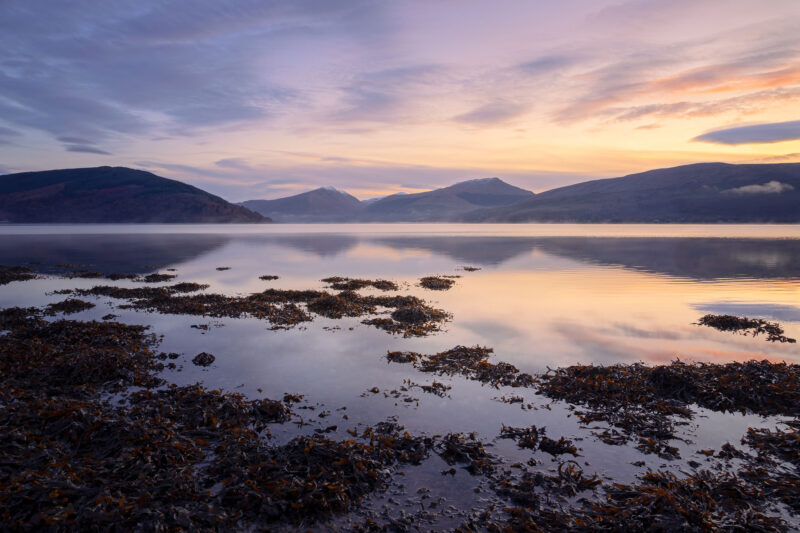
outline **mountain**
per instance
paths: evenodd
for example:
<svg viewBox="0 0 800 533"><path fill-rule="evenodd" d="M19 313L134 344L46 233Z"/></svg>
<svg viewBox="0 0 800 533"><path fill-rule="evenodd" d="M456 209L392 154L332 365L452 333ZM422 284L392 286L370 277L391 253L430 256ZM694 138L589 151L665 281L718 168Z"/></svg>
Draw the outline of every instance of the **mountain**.
<svg viewBox="0 0 800 533"><path fill-rule="evenodd" d="M355 218L362 210L364 206L357 198L345 192L337 190L331 187L325 187L292 196L271 200L250 200L238 204L270 218L278 222L326 222L349 221Z"/></svg>
<svg viewBox="0 0 800 533"><path fill-rule="evenodd" d="M461 221L476 222L656 222L689 223L742 222L800 222L800 163L770 164L744 164L702 163L649 171L623 177L590 181L547 191L509 206L499 208L476 210L461 217Z"/></svg>
<svg viewBox="0 0 800 533"><path fill-rule="evenodd" d="M376 202L384 199L387 198L406 195L409 193L403 192L402 191L393 194L381 197L377 197L364 200L362 200L362 204L365 205L370 205Z"/></svg>
<svg viewBox="0 0 800 533"><path fill-rule="evenodd" d="M19 173L0 176L0 220L15 223L193 223L270 222L262 216L187 184L155 175L149 172L122 167L104 167L69 169Z"/></svg>
<svg viewBox="0 0 800 533"><path fill-rule="evenodd" d="M462 182L443 188L421 193L388 196L365 206L359 217L359 221L376 222L419 222L450 221L462 215L480 208L506 206L534 196L532 192L508 184L497 177Z"/></svg>

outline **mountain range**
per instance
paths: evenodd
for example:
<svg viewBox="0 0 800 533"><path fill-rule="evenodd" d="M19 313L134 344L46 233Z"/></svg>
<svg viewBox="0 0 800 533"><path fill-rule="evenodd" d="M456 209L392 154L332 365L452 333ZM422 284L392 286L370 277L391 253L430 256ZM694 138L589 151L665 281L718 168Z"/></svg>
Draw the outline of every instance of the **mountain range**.
<svg viewBox="0 0 800 533"><path fill-rule="evenodd" d="M535 193L508 184L497 177L465 181L435 190L412 194L397 193L382 198L360 201L347 193L330 187L317 189L293 196L271 200L251 200L239 204L281 222L446 222L480 209L491 207L509 206L521 200L533 197Z"/></svg>
<svg viewBox="0 0 800 533"><path fill-rule="evenodd" d="M617 178L595 180L550 190L509 206L468 213L462 220L470 222L611 222L670 223L767 222L800 222L800 163L768 164L746 164L700 163L650 171Z"/></svg>
<svg viewBox="0 0 800 533"><path fill-rule="evenodd" d="M473 179L442 188L414 194L397 193L380 198L361 201L346 192L327 187L279 199L246 201L235 205L188 184L160 177L148 172L121 167L103 167L30 172L0 176L0 221L19 223L34 222L48 223L171 222L203 223L244 222L478 222L675 223L800 223L800 163L764 164L702 163L655 170L621 177L588 181L535 194L495 178Z"/></svg>
<svg viewBox="0 0 800 533"><path fill-rule="evenodd" d="M122 167L104 167L69 169L19 173L0 176L0 221L20 223L231 223L271 222L270 220L241 206L235 205L193 186L174 180L163 178L149 172Z"/></svg>
<svg viewBox="0 0 800 533"><path fill-rule="evenodd" d="M497 178L470 180L447 187L417 194L397 194L374 200L360 202L345 192L327 189L319 189L291 197L267 201L252 201L242 204L278 221L353 222L486 222L667 223L783 223L800 222L800 163L756 164L702 163L648 171L617 178L594 180L554 189L537 194L508 184ZM307 207L312 205L318 208L312 212Z"/></svg>

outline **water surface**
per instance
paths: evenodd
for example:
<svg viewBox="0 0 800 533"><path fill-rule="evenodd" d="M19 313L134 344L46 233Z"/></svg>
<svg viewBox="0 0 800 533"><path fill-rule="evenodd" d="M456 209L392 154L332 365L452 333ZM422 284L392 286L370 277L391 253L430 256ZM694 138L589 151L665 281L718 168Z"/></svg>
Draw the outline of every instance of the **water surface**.
<svg viewBox="0 0 800 533"><path fill-rule="evenodd" d="M800 363L800 346L700 328L693 323L705 313L729 313L780 321L789 337L800 337L800 230L797 226L497 225L402 225L324 225L214 226L210 225L0 226L0 265L31 264L43 278L0 286L0 306L41 306L64 298L52 290L106 284L135 287L135 282L60 278L67 264L98 271L143 273L176 269L177 280L210 283L208 291L242 295L270 288L323 289L321 279L332 275L391 279L401 284L401 293L417 295L454 315L443 331L420 339L393 336L352 319L333 320L320 318L285 331L270 330L267 323L252 318L224 319L154 314L118 309L119 301L98 297L97 307L69 318L96 319L113 312L121 322L150 325L163 338L160 349L182 353L182 370L166 371L165 378L180 384L199 382L256 397L280 398L286 391L305 395L307 410L297 411L312 423L299 428L289 423L272 430L278 439L336 424L334 436L346 438L345 429L370 425L394 415L412 433L478 432L479 438L495 444L492 451L512 462L534 456L548 465L551 457L518 450L511 441L495 440L502 425L547 426L549 434L577 439L590 471L625 482L648 468L683 468L682 461L668 462L630 447L607 446L578 425L563 403L548 401L530 391L496 389L456 377L435 378L453 387L443 399L412 388L398 398L388 392L402 388L406 379L424 385L434 379L406 365L386 364L386 350L411 350L430 354L462 344L494 347L495 357L530 373L577 363L667 363L675 359L722 362L762 359ZM726 441L737 442L750 426L772 426L776 420L701 411L701 415L682 430L681 455L688 460L701 448L717 448ZM471 489L478 482L465 473L442 477L435 457L421 468L409 468L405 487L426 486L470 505L480 499ZM459 275L450 291L428 291L418 286L419 277L436 274ZM205 371L192 365L189 360L201 350L215 354L217 363ZM496 401L503 394L521 394L536 407L530 410ZM265 282L257 278L265 274L279 275L279 280ZM189 327L194 324L209 324L208 332ZM465 265L481 268L473 273L462 270ZM377 386L381 394L364 393Z"/></svg>

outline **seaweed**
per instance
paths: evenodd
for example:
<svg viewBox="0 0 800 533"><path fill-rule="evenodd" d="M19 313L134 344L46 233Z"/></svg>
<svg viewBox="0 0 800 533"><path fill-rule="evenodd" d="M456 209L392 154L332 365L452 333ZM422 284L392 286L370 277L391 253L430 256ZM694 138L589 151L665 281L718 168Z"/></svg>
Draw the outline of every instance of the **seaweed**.
<svg viewBox="0 0 800 533"><path fill-rule="evenodd" d="M575 412L584 425L601 420L621 429L624 433L603 432L598 435L608 444L623 444L635 436L639 438L639 449L647 453L656 453L665 458L677 458L677 449L666 445L664 441L676 438L674 417L681 419L692 419L691 403L716 411L752 412L763 415L800 416L800 390L796 387L800 374L800 365L762 361L737 362L724 365L675 361L669 365L650 367L642 364L603 366L587 366L579 365L551 370L537 377L537 387L539 392L551 398L564 400L583 407Z"/></svg>
<svg viewBox="0 0 800 533"><path fill-rule="evenodd" d="M154 273L142 277L138 280L147 283L157 283L169 281L178 276L174 274Z"/></svg>
<svg viewBox="0 0 800 533"><path fill-rule="evenodd" d="M0 265L0 285L4 285L16 281L27 281L36 277L31 268L22 266L8 266Z"/></svg>
<svg viewBox="0 0 800 533"><path fill-rule="evenodd" d="M0 323L11 331L0 337L0 375L7 390L30 390L39 394L84 397L105 388L119 391L128 386L155 386L162 382L153 375L159 364L150 350L156 339L142 326L130 326L112 322L83 322L64 320L49 322L42 320L34 310L13 308L1 311Z"/></svg>
<svg viewBox="0 0 800 533"><path fill-rule="evenodd" d="M365 323L379 327L393 333L401 333L407 336L423 336L439 330L440 323L451 317L446 312L430 307L423 301L413 296L363 296L354 291L344 291L334 294L325 291L309 290L286 290L270 289L245 296L229 296L218 294L184 294L206 289L208 285L184 282L169 286L128 288L108 286L96 286L89 289L76 289L75 293L81 295L109 296L130 301L121 307L175 314L237 318L245 316L268 320L277 328L293 326L313 319L310 313L329 318L358 317L380 313L380 308L405 310L391 319L386 318L366 319ZM305 304L304 310L298 304Z"/></svg>
<svg viewBox="0 0 800 533"><path fill-rule="evenodd" d="M401 334L405 337L424 336L440 330L440 324L450 318L449 314L444 311L430 307L419 300L408 302L402 300L394 301L375 302L390 308L392 303L398 303L402 305L390 314L390 318L382 317L363 320L362 324L371 325L393 334Z"/></svg>
<svg viewBox="0 0 800 533"><path fill-rule="evenodd" d="M386 291L395 291L399 289L398 285L392 281L380 279L375 280L351 278L336 276L321 279L321 281L329 284L329 287L337 290L352 291L356 291L366 287L372 287L379 290Z"/></svg>
<svg viewBox="0 0 800 533"><path fill-rule="evenodd" d="M726 473L718 474L708 471L699 471L685 478L678 478L674 473L648 472L635 484L615 484L605 487L606 501L588 502L581 507L564 510L545 506L540 498L530 497L531 490L505 490L518 506L507 509L510 519L503 525L493 524L490 530L499 532L502 528L525 532L561 530L578 531L749 531L778 532L788 530L782 518L765 514L758 504L763 503L763 492L743 485L735 475Z"/></svg>
<svg viewBox="0 0 800 533"><path fill-rule="evenodd" d="M420 356L420 354L413 352L406 351L402 352L396 351L398 352L387 352L386 358L388 362L392 362L404 364L408 363L412 363L418 360Z"/></svg>
<svg viewBox="0 0 800 533"><path fill-rule="evenodd" d="M740 332L743 334L751 333L754 337L760 334L766 334L766 340L770 342L792 343L796 343L796 339L785 337L783 328L777 323L772 323L762 319L756 319L744 317L739 317L731 315L722 315L706 314L698 320L697 325L707 326L721 331Z"/></svg>
<svg viewBox="0 0 800 533"><path fill-rule="evenodd" d="M108 274L96 271L85 269L75 269L65 274L65 277L72 279L76 278L89 279L100 279L102 278L116 281L124 279L135 280L139 279L138 274L126 273L108 273ZM71 268L71 265L55 265L58 267L64 267Z"/></svg>
<svg viewBox="0 0 800 533"><path fill-rule="evenodd" d="M425 355L412 352L387 352L387 360L394 362L411 362L419 371L451 375L459 374L471 379L497 387L502 386L520 387L533 385L533 377L526 373L522 373L514 366L506 362L490 363L488 359L493 350L490 348L477 346L473 347L457 346L451 349L431 355Z"/></svg>
<svg viewBox="0 0 800 533"><path fill-rule="evenodd" d="M519 428L502 425L501 429L500 438L505 439L511 439L516 441L518 447L525 449L530 449L534 450L538 449L541 438L544 434L545 428L538 429L535 425L528 428Z"/></svg>
<svg viewBox="0 0 800 533"><path fill-rule="evenodd" d="M539 508L544 499L556 494L571 497L585 491L594 491L603 481L595 474L590 477L584 475L583 469L574 459L559 463L555 475L548 475L541 472L524 471L518 481L504 477L493 481L492 486L498 495L509 499L512 503L530 508Z"/></svg>
<svg viewBox="0 0 800 533"><path fill-rule="evenodd" d="M77 299L69 298L59 302L48 304L46 308L45 314L53 316L58 313L67 314L71 314L84 311L96 307L93 303Z"/></svg>
<svg viewBox="0 0 800 533"><path fill-rule="evenodd" d="M434 446L435 451L448 465L465 464L465 468L470 474L475 475L483 474L493 472L496 462L486 451L482 443L476 437L474 433L467 435L459 433L455 433L447 435L436 442Z"/></svg>
<svg viewBox="0 0 800 533"><path fill-rule="evenodd" d="M288 421L292 415L287 404L301 400L299 396L287 395L282 402L265 399L247 400L242 395L206 389L199 385L157 387L164 383L154 375L173 354L154 354L151 349L157 340L143 327L104 322L43 321L35 309L12 308L0 311L0 322L11 331L0 337L0 446L0 518L9 530L71 530L89 525L97 530L258 530L276 522L297 525L323 520L360 504L368 493L385 488L391 474L388 468L397 463L418 464L428 457L434 443L433 438L411 436L392 420L365 429L358 439L337 441L318 436L299 436L282 446L269 444L269 425ZM128 393L125 403L113 404L103 399L106 392L123 392L134 386L146 388Z"/></svg>
<svg viewBox="0 0 800 533"><path fill-rule="evenodd" d="M579 455L577 449L571 441L562 437L557 441L546 436L546 428L542 427L538 428L534 425L527 428L519 428L502 425L501 430L500 438L515 440L520 448L526 449L539 450L554 456L565 454Z"/></svg>
<svg viewBox="0 0 800 533"><path fill-rule="evenodd" d="M192 359L192 363L197 366L206 367L211 365L215 360L215 356L209 353L205 352L201 352Z"/></svg>
<svg viewBox="0 0 800 533"><path fill-rule="evenodd" d="M455 283L455 281L449 277L439 276L428 276L420 279L420 286L427 289L434 290L447 290L451 288Z"/></svg>

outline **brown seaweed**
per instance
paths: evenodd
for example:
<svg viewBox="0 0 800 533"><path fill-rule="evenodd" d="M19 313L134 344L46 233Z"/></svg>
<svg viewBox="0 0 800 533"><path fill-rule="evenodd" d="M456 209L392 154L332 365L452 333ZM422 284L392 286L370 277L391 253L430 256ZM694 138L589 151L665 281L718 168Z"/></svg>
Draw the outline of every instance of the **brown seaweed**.
<svg viewBox="0 0 800 533"><path fill-rule="evenodd" d="M206 367L211 365L216 360L215 356L209 353L205 352L201 352L192 359L192 363L197 366Z"/></svg>
<svg viewBox="0 0 800 533"><path fill-rule="evenodd" d="M58 313L67 314L71 314L84 311L95 307L95 304L78 299L69 298L59 302L48 304L45 311L45 314L54 316Z"/></svg>
<svg viewBox="0 0 800 533"><path fill-rule="evenodd" d="M505 362L491 363L487 360L493 351L491 348L477 346L473 347L457 346L449 350L431 355L425 355L412 352L388 352L386 358L391 362L410 362L420 371L441 374L454 375L459 374L471 379L497 387L502 386L520 387L533 385L533 377L526 373L522 373L514 366Z"/></svg>
<svg viewBox="0 0 800 533"><path fill-rule="evenodd" d="M455 281L449 277L439 276L428 276L420 279L420 286L427 289L432 290L447 290L451 288L455 283Z"/></svg>
<svg viewBox="0 0 800 533"><path fill-rule="evenodd" d="M13 281L24 281L32 279L36 277L32 270L28 267L20 266L8 266L0 265L0 285L4 285L12 282Z"/></svg>
<svg viewBox="0 0 800 533"><path fill-rule="evenodd" d="M395 291L399 289L398 285L392 281L380 279L373 280L365 279L350 278L338 276L334 276L320 280L329 284L330 288L342 291L356 291L366 287L372 287L379 290L386 291Z"/></svg>
<svg viewBox="0 0 800 533"><path fill-rule="evenodd" d="M676 458L678 449L666 445L665 441L676 438L674 418L692 418L691 403L716 411L752 412L757 414L798 416L800 412L800 390L796 385L800 376L800 365L762 361L737 362L724 365L675 361L669 365L651 367L641 364L604 366L574 366L552 370L537 377L537 389L544 395L582 406L576 413L584 425L603 420L625 433L614 433L607 430L599 435L607 444L621 444L636 436L639 440L639 449L647 453L656 453L665 458Z"/></svg>
<svg viewBox="0 0 800 533"><path fill-rule="evenodd" d="M796 343L796 339L785 337L783 328L777 323L769 322L763 319L756 319L744 317L739 317L731 315L721 315L707 314L700 318L697 324L714 328L720 331L740 332L745 335L749 333L754 337L765 333L767 341L771 342L792 343Z"/></svg>
<svg viewBox="0 0 800 533"><path fill-rule="evenodd" d="M363 296L354 291L343 291L333 294L326 291L306 290L285 290L271 289L245 296L229 296L218 294L182 294L203 290L209 286L192 283L179 283L171 286L130 288L107 286L96 286L89 289L76 289L75 293L81 295L109 296L130 301L121 307L175 314L237 318L245 316L268 320L276 327L290 327L313 319L310 313L334 319L379 314L382 308L404 310L390 318L365 319L364 323L407 336L422 336L439 330L441 324L451 316L441 310L432 308L419 298L412 296ZM297 304L306 304L304 309Z"/></svg>

